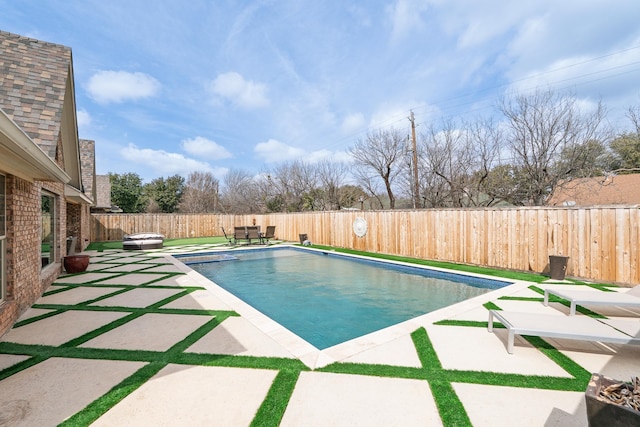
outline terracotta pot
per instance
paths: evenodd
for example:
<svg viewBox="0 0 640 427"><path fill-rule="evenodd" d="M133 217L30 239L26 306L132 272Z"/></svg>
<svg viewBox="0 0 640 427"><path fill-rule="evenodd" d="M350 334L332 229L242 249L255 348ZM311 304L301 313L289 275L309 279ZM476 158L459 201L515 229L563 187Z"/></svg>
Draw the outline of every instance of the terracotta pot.
<svg viewBox="0 0 640 427"><path fill-rule="evenodd" d="M89 259L90 259L89 255L73 255L64 257L63 262L64 267L66 272L71 274L75 273L84 272L87 268L89 264Z"/></svg>

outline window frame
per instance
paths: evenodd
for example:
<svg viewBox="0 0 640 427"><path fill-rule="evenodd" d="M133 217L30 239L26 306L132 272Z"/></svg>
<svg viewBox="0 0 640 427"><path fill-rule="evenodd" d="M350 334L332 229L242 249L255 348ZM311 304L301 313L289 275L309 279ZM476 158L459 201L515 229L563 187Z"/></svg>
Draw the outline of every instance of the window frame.
<svg viewBox="0 0 640 427"><path fill-rule="evenodd" d="M46 197L50 200L50 205L48 209L49 216L48 220L50 229L50 239L47 240L49 247L48 257L45 258L42 251L42 247L46 240L42 240L40 245L41 251L40 255L41 259L41 268L43 269L55 263L58 250L56 243L59 230L57 226L57 198L55 194L43 189L41 192L41 235L44 234L45 221L44 218L44 203ZM45 259L48 261L45 264Z"/></svg>

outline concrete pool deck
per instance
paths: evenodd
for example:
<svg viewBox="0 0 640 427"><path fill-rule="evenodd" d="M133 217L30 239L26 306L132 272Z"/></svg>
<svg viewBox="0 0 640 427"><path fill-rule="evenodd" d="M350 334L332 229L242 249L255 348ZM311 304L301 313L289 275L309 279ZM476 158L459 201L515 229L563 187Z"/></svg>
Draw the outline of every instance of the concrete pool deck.
<svg viewBox="0 0 640 427"><path fill-rule="evenodd" d="M92 256L88 272L60 277L8 333L0 338L0 426L94 425L214 425L353 426L466 425L483 426L542 425L587 426L584 398L585 373L598 372L624 381L640 374L640 347L602 344L590 342L547 340L551 347L518 336L514 354L506 352L506 330L487 333L488 303L501 309L566 316L569 308L555 301L544 307L541 295L528 286L555 286L522 282L322 351L315 348L166 254L219 249L208 244L141 252L124 251L87 252ZM640 333L640 310L594 309L631 334Z"/></svg>

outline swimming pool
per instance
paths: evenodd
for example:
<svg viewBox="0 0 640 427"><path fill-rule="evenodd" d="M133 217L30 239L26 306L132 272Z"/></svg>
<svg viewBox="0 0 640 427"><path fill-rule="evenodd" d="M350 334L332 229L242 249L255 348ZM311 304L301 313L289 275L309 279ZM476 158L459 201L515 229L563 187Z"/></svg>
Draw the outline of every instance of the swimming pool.
<svg viewBox="0 0 640 427"><path fill-rule="evenodd" d="M344 256L330 252L318 252L288 247L284 248L256 249L220 253L183 256L175 255L181 261L321 350L366 334L511 284L507 282L378 261Z"/></svg>

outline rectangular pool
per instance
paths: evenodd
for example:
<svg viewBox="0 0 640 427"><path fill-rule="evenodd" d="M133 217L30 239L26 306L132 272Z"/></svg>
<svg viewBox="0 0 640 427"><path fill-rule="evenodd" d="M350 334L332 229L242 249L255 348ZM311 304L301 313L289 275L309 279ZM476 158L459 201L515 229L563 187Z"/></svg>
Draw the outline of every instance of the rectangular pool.
<svg viewBox="0 0 640 427"><path fill-rule="evenodd" d="M283 248L257 249L210 254L175 256L190 267L321 350L366 334L511 284L507 282L378 261L345 256L330 252L319 252L287 247Z"/></svg>

